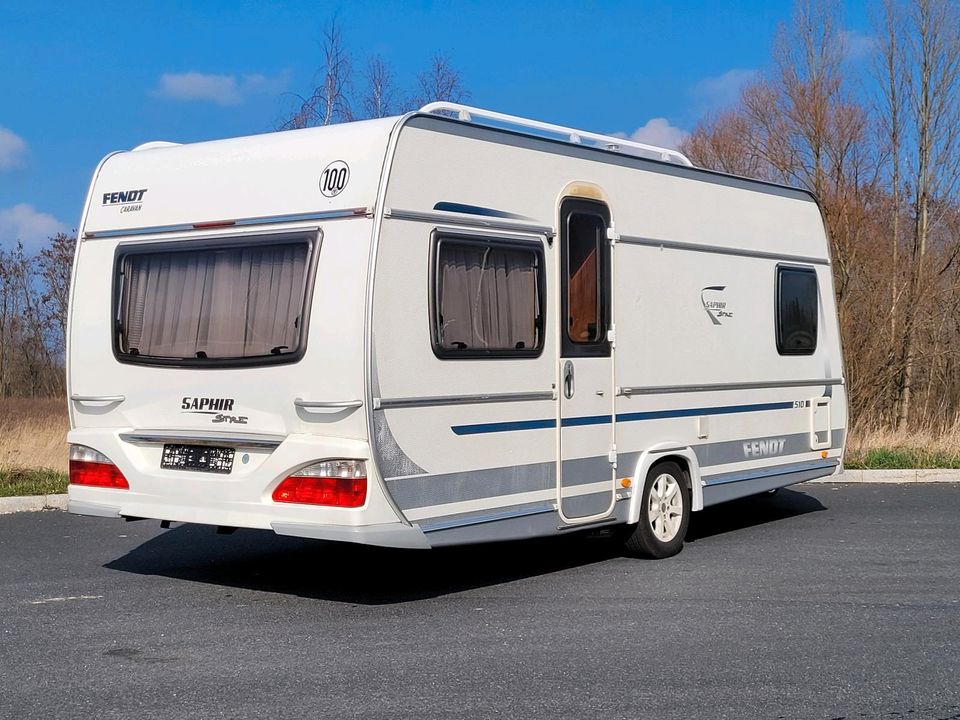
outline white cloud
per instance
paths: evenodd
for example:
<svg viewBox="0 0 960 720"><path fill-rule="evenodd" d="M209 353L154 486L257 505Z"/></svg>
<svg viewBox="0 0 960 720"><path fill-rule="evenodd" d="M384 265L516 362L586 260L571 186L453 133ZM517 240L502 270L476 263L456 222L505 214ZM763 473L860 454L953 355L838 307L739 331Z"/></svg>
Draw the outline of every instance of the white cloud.
<svg viewBox="0 0 960 720"><path fill-rule="evenodd" d="M164 73L160 78L157 86L151 93L156 96L179 101L194 102L210 102L223 106L235 106L240 104L250 96L260 94L278 94L284 90L288 82L287 73L272 77L257 73L241 75L229 74L209 74L192 71L184 73Z"/></svg>
<svg viewBox="0 0 960 720"><path fill-rule="evenodd" d="M653 118L629 135L622 132L613 133L613 137L620 137L629 139L633 141L668 149L678 149L683 140L689 136L689 132L678 127L672 126L666 118Z"/></svg>
<svg viewBox="0 0 960 720"><path fill-rule="evenodd" d="M68 227L51 215L37 211L32 205L21 203L5 209L0 209L0 247L12 248L17 241L21 241L29 252L34 252L45 242L47 238L60 232L68 232Z"/></svg>
<svg viewBox="0 0 960 720"><path fill-rule="evenodd" d="M27 143L17 135L4 127L0 126L0 170L4 170L14 168L23 165L27 152Z"/></svg>
<svg viewBox="0 0 960 720"><path fill-rule="evenodd" d="M874 36L868 35L856 30L844 30L841 34L841 41L843 45L845 58L849 61L854 62L866 59L874 53L877 45L877 40Z"/></svg>
<svg viewBox="0 0 960 720"><path fill-rule="evenodd" d="M757 71L752 69L734 68L719 75L706 77L697 82L692 88L692 92L703 106L711 108L726 107L734 104L737 100L742 87L757 77Z"/></svg>

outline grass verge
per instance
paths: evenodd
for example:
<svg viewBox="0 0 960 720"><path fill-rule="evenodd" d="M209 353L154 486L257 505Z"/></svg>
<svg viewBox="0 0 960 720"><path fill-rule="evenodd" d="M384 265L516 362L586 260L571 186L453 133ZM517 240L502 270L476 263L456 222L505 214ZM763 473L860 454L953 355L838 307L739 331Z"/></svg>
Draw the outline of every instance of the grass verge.
<svg viewBox="0 0 960 720"><path fill-rule="evenodd" d="M848 469L960 469L960 422L946 428L920 428L904 431L881 428L852 428L848 439L844 463Z"/></svg>
<svg viewBox="0 0 960 720"><path fill-rule="evenodd" d="M920 448L901 447L899 448L873 448L865 450L853 450L846 455L844 464L847 469L960 469L960 455L944 451L939 451Z"/></svg>
<svg viewBox="0 0 960 720"><path fill-rule="evenodd" d="M66 474L49 468L41 468L37 469L9 467L0 469L0 497L40 495L66 493L68 478Z"/></svg>

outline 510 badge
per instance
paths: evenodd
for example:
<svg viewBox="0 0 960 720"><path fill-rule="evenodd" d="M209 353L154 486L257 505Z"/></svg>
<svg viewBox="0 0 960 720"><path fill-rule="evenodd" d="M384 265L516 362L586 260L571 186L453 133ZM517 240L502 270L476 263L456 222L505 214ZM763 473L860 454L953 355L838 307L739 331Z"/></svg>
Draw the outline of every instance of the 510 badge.
<svg viewBox="0 0 960 720"><path fill-rule="evenodd" d="M338 160L329 164L322 172L319 183L320 190L324 196L332 198L341 193L348 183L350 174L349 167L344 161Z"/></svg>

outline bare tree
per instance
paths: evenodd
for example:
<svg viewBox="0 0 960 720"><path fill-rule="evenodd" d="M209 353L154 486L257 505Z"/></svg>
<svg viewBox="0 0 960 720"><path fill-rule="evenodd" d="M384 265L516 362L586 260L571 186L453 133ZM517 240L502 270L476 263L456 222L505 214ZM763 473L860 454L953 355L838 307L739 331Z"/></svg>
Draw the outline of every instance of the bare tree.
<svg viewBox="0 0 960 720"><path fill-rule="evenodd" d="M395 113L397 109L397 92L392 71L384 59L378 54L369 59L365 73L366 89L361 101L365 117L370 118L381 118L389 116Z"/></svg>
<svg viewBox="0 0 960 720"><path fill-rule="evenodd" d="M291 116L279 125L280 130L296 129L349 121L353 119L349 98L349 91L351 67L350 56L344 45L342 34L335 16L324 33L322 46L323 50L324 62L316 75L321 79L307 98L296 94L297 109Z"/></svg>
<svg viewBox="0 0 960 720"><path fill-rule="evenodd" d="M913 215L912 240L908 248L909 271L900 362L902 373L897 395L897 427L904 428L910 421L922 329L920 325L921 295L926 292L930 274L930 236L956 199L957 184L960 179L960 34L960 17L952 0L913 0L908 4L891 7L886 16L886 53L891 55L889 73L904 80L905 92L904 135L912 141L902 143L899 149L906 155L902 160L910 175L909 192ZM933 352L939 352L939 345L933 345Z"/></svg>
<svg viewBox="0 0 960 720"><path fill-rule="evenodd" d="M460 72L453 65L449 57L441 52L437 52L433 57L427 70L421 73L418 77L419 91L413 103L417 108L429 103L439 101L460 103L470 98L470 93L464 88Z"/></svg>

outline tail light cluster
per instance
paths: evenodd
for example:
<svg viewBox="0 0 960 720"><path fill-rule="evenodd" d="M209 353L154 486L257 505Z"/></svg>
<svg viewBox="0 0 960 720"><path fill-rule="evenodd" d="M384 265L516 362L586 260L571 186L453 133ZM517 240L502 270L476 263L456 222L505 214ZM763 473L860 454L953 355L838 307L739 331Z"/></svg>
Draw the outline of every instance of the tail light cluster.
<svg viewBox="0 0 960 720"><path fill-rule="evenodd" d="M328 460L312 464L299 470L282 481L273 492L272 497L275 502L330 506L350 508L360 507L365 503L367 492L367 478L365 462L361 460Z"/></svg>
<svg viewBox="0 0 960 720"><path fill-rule="evenodd" d="M71 445L69 459L69 484L129 490L128 482L117 466L106 456L91 448L80 445Z"/></svg>

